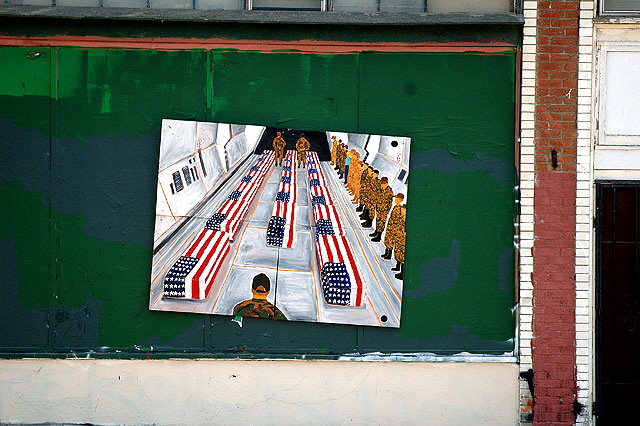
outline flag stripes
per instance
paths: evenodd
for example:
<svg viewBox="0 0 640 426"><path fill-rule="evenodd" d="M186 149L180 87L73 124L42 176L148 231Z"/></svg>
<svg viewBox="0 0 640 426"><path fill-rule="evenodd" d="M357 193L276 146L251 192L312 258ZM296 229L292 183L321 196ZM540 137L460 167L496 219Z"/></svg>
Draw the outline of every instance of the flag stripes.
<svg viewBox="0 0 640 426"><path fill-rule="evenodd" d="M328 188L327 183L316 152L308 152L306 160L308 185L314 224L316 231L316 251L322 285L323 297L326 304L357 307L362 305L363 289L363 280L355 259L352 249L345 235L344 228Z"/></svg>
<svg viewBox="0 0 640 426"><path fill-rule="evenodd" d="M207 298L216 275L230 250L231 241L235 238L236 234L258 191L275 160L275 152L265 150L226 198L221 203L217 210L207 221L204 227L186 250L183 256L180 256L165 275L163 297L172 298L203 300Z"/></svg>
<svg viewBox="0 0 640 426"><path fill-rule="evenodd" d="M295 243L295 226L296 212L297 190L297 150L288 150L283 160L282 174L275 200L271 218L267 229L266 244L284 248L292 248Z"/></svg>

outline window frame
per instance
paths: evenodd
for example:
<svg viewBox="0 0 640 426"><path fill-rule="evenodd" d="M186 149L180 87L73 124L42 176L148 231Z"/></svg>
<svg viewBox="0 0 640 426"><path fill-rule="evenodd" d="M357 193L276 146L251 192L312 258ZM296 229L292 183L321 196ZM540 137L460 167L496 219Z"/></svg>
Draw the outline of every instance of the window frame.
<svg viewBox="0 0 640 426"><path fill-rule="evenodd" d="M613 52L635 52L640 53L640 45L631 41L609 42L604 42L598 43L597 50L597 91L596 106L597 116L596 120L597 146L608 148L615 147L640 147L640 132L636 135L607 135L606 106L606 102L608 93L607 72L608 53Z"/></svg>
<svg viewBox="0 0 640 426"><path fill-rule="evenodd" d="M598 14L602 16L640 16L640 4L638 10L632 11L619 11L621 10L613 11L609 11L605 10L605 6L606 0L600 0L598 6Z"/></svg>

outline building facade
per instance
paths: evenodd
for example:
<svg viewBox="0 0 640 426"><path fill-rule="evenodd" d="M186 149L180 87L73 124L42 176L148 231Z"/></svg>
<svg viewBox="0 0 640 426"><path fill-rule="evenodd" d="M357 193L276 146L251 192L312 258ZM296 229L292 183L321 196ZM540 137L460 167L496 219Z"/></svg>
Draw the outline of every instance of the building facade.
<svg viewBox="0 0 640 426"><path fill-rule="evenodd" d="M3 138L0 186L3 194L1 240L8 287L0 315L0 378L11 385L0 389L0 422L42 422L239 424L251 416L257 424L541 424L613 424L614 415L635 419L627 409L638 383L637 307L639 186L640 36L637 4L572 0L505 2L299 1L293 9L279 2L142 2L129 9L112 0L10 2L0 6L0 59L8 71L0 85L0 122ZM153 205L160 119L183 119L412 136L413 140L408 224L415 233L409 237L402 326L385 334L369 328L248 322L241 328L227 319L146 311L151 228L147 213Z"/></svg>

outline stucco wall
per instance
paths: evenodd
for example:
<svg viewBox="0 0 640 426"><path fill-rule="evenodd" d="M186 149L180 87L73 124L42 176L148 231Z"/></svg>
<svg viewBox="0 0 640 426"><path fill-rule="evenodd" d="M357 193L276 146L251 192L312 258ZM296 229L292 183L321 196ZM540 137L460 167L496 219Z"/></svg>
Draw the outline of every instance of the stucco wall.
<svg viewBox="0 0 640 426"><path fill-rule="evenodd" d="M478 425L516 425L518 420L518 366L514 363L467 363L299 361L178 360L108 360L75 359L71 360L0 360L0 422L13 423L69 422L101 424L119 424L286 425L321 424L326 425Z"/></svg>

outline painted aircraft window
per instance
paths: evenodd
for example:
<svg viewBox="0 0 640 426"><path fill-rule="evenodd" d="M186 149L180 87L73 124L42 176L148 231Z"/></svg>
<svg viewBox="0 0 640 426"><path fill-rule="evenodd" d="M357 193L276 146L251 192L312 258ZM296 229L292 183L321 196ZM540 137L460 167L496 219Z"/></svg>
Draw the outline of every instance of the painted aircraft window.
<svg viewBox="0 0 640 426"><path fill-rule="evenodd" d="M177 171L172 174L174 183L176 190L176 192L180 192L183 188L184 187L183 184L179 171Z"/></svg>
<svg viewBox="0 0 640 426"><path fill-rule="evenodd" d="M182 169L182 171L184 175L185 181L187 186L191 184L192 182L190 172L188 166L184 166Z"/></svg>

